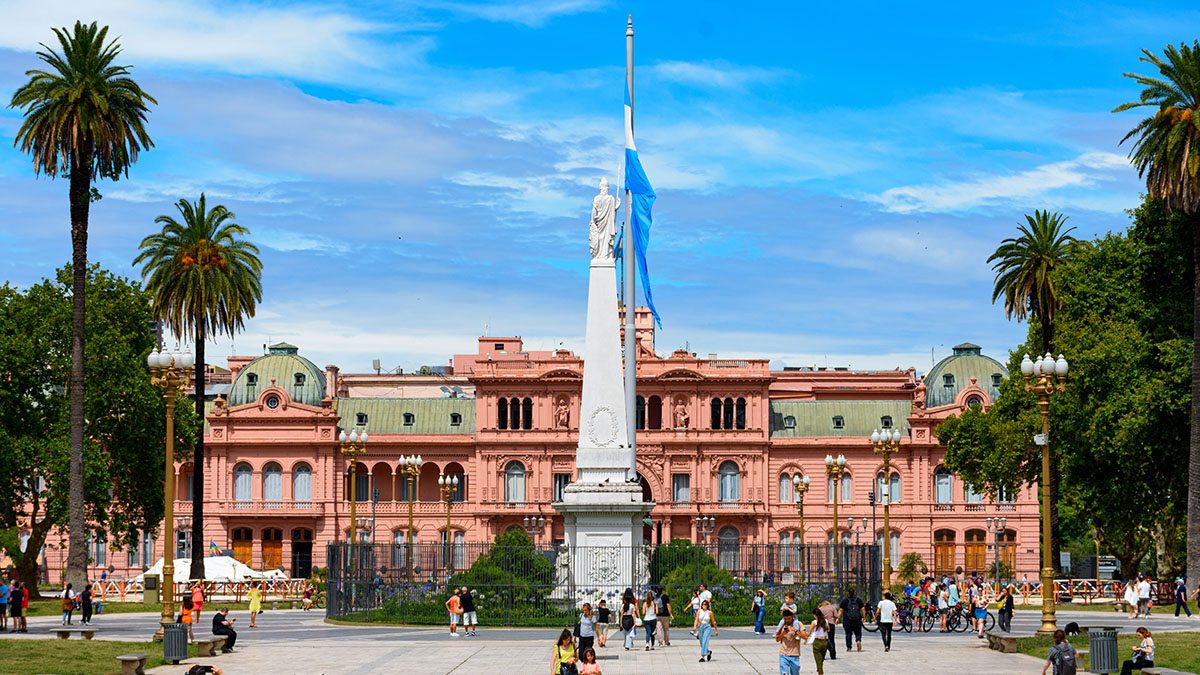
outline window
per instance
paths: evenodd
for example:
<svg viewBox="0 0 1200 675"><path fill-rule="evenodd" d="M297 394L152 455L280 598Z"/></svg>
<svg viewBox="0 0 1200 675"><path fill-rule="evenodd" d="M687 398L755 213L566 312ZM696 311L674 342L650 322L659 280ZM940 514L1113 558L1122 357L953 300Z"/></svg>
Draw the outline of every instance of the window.
<svg viewBox="0 0 1200 675"><path fill-rule="evenodd" d="M505 500L509 502L525 502L525 483L526 473L524 465L518 461L513 461L508 463L505 470L505 484L504 488L505 496Z"/></svg>
<svg viewBox="0 0 1200 675"><path fill-rule="evenodd" d="M494 350L496 351L503 352L505 349L505 344L503 343L494 343Z"/></svg>
<svg viewBox="0 0 1200 675"><path fill-rule="evenodd" d="M129 544L128 551L127 567L138 567L141 563L140 549L137 542Z"/></svg>
<svg viewBox="0 0 1200 675"><path fill-rule="evenodd" d="M517 430L521 428L520 418L521 412L520 400L516 398L510 399L509 408L509 427L513 430Z"/></svg>
<svg viewBox="0 0 1200 675"><path fill-rule="evenodd" d="M710 403L711 412L710 429L720 429L721 427L722 405L721 400L717 398L713 398Z"/></svg>
<svg viewBox="0 0 1200 675"><path fill-rule="evenodd" d="M984 494L980 492L977 492L974 486L970 484L964 484L965 498L966 503L982 503L984 500Z"/></svg>
<svg viewBox="0 0 1200 675"><path fill-rule="evenodd" d="M955 385L955 378L953 374L944 374L943 377L943 386L947 388L953 388Z"/></svg>
<svg viewBox="0 0 1200 675"><path fill-rule="evenodd" d="M497 428L501 430L506 430L508 427L508 399L504 397L498 398L498 409Z"/></svg>
<svg viewBox="0 0 1200 675"><path fill-rule="evenodd" d="M358 412L356 415L356 424L359 426L364 426L368 424L368 414L363 412Z"/></svg>
<svg viewBox="0 0 1200 675"><path fill-rule="evenodd" d="M977 409L982 407L983 402L981 398L977 396L970 396L967 401L967 405L968 407Z"/></svg>
<svg viewBox="0 0 1200 675"><path fill-rule="evenodd" d="M690 502L690 474L672 474L672 493L673 501L679 503L685 503Z"/></svg>
<svg viewBox="0 0 1200 675"><path fill-rule="evenodd" d="M263 499L268 502L273 502L274 506L278 506L282 501L283 497L282 492L282 470L279 464L272 462L265 466L263 472ZM273 506L268 503L268 507Z"/></svg>
<svg viewBox="0 0 1200 675"><path fill-rule="evenodd" d="M892 504L901 503L902 489L901 478L898 472L893 472L890 477L889 496L890 503Z"/></svg>
<svg viewBox="0 0 1200 675"><path fill-rule="evenodd" d="M795 499L791 476L787 473L782 473L779 479L779 487L780 503L787 504L794 503Z"/></svg>
<svg viewBox="0 0 1200 675"><path fill-rule="evenodd" d="M994 373L991 377L992 386L995 388L999 388L1002 383L1002 374L998 373Z"/></svg>
<svg viewBox="0 0 1200 675"><path fill-rule="evenodd" d="M791 552L791 540L790 533L786 531L782 531L779 535L779 567L781 570L786 569L790 569L792 557Z"/></svg>
<svg viewBox="0 0 1200 675"><path fill-rule="evenodd" d="M646 399L640 395L636 397L636 430L644 430L646 427Z"/></svg>
<svg viewBox="0 0 1200 675"><path fill-rule="evenodd" d="M849 472L842 474L841 485L838 494L839 504L845 504L851 502L852 492L852 480ZM832 476L827 477L827 503L833 503L834 481Z"/></svg>
<svg viewBox="0 0 1200 675"><path fill-rule="evenodd" d="M525 397L522 402L522 421L521 428L527 430L532 429L533 407L533 403L531 398Z"/></svg>
<svg viewBox="0 0 1200 675"><path fill-rule="evenodd" d="M884 474L880 471L876 476L876 502L881 505L886 503L895 504L900 501L901 493L901 483L899 474L896 472L892 472L890 481L886 481Z"/></svg>
<svg viewBox="0 0 1200 675"><path fill-rule="evenodd" d="M301 373L294 373L294 383L296 387L300 387L304 386L306 379L305 374Z"/></svg>
<svg viewBox="0 0 1200 675"><path fill-rule="evenodd" d="M292 501L306 504L312 501L312 470L310 466L306 464L299 464L293 470Z"/></svg>
<svg viewBox="0 0 1200 675"><path fill-rule="evenodd" d="M788 415L784 417L783 421L783 425L785 429L794 429L796 426L796 417Z"/></svg>
<svg viewBox="0 0 1200 675"><path fill-rule="evenodd" d="M252 468L247 464L243 463L235 466L234 471L234 500L238 502L250 502L252 493Z"/></svg>
<svg viewBox="0 0 1200 675"><path fill-rule="evenodd" d="M191 502L193 501L193 492L194 488L193 481L193 472L190 464L182 470L180 475L181 477L183 497L184 501Z"/></svg>
<svg viewBox="0 0 1200 675"><path fill-rule="evenodd" d="M462 415L459 413L450 413L450 426L461 426L462 422Z"/></svg>
<svg viewBox="0 0 1200 675"><path fill-rule="evenodd" d="M837 430L845 428L845 421L843 416L838 415L832 417L832 421L833 429Z"/></svg>
<svg viewBox="0 0 1200 675"><path fill-rule="evenodd" d="M997 489L997 493L995 499L996 503L1011 503L1013 500L1013 490L1004 486L1002 486Z"/></svg>
<svg viewBox="0 0 1200 675"><path fill-rule="evenodd" d="M935 483L935 502L939 504L949 504L953 502L952 490L953 486L953 477L949 470L943 466L939 466L935 471L934 481Z"/></svg>
<svg viewBox="0 0 1200 675"><path fill-rule="evenodd" d="M468 478L464 473L462 474L458 474L459 482L454 488L451 494L451 501L456 502L465 502L466 487Z"/></svg>
<svg viewBox="0 0 1200 675"><path fill-rule="evenodd" d="M413 413L405 412L403 415L403 426L413 426L415 423L415 416Z"/></svg>
<svg viewBox="0 0 1200 675"><path fill-rule="evenodd" d="M746 400L739 397L736 402L735 415L735 422L734 427L740 430L746 428Z"/></svg>
<svg viewBox="0 0 1200 675"><path fill-rule="evenodd" d="M465 533L461 531L454 531L452 538L453 544L453 558L449 561L452 568L461 568L465 566ZM445 562L446 553L445 548L447 544L446 532L443 530L440 534L440 539L443 550L443 561Z"/></svg>
<svg viewBox="0 0 1200 675"><path fill-rule="evenodd" d="M191 533L190 529L182 529L176 531L176 558L190 557L191 548Z"/></svg>
<svg viewBox="0 0 1200 675"><path fill-rule="evenodd" d="M91 560L91 565L97 567L105 567L107 564L107 550L106 533L99 531L93 531L89 537L89 552Z"/></svg>
<svg viewBox="0 0 1200 675"><path fill-rule="evenodd" d="M894 570L899 566L901 557L900 550L900 536L899 532L892 532L891 536L889 556L892 569ZM883 532L877 534L875 544L879 547L878 558L881 568L883 559Z"/></svg>
<svg viewBox="0 0 1200 675"><path fill-rule="evenodd" d="M371 476L361 464L355 474L354 496L356 501L361 502L365 502L370 501L370 480Z"/></svg>
<svg viewBox="0 0 1200 675"><path fill-rule="evenodd" d="M658 395L649 397L647 405L647 427L652 430L658 430L662 428L663 407L662 400Z"/></svg>
<svg viewBox="0 0 1200 675"><path fill-rule="evenodd" d="M728 397L724 399L723 406L722 427L727 430L734 428L734 400Z"/></svg>
<svg viewBox="0 0 1200 675"><path fill-rule="evenodd" d="M402 502L407 502L414 499L415 494L415 490L410 490L411 486L410 481L416 478L405 475L400 477L399 488L399 495L398 500Z"/></svg>
<svg viewBox="0 0 1200 675"><path fill-rule="evenodd" d="M280 400L278 396L272 395L266 398L265 401L267 408L274 410L280 405Z"/></svg>
<svg viewBox="0 0 1200 675"><path fill-rule="evenodd" d="M724 502L736 502L740 500L740 473L739 468L736 462L730 460L723 462L720 466L718 471L719 477L719 501Z"/></svg>
<svg viewBox="0 0 1200 675"><path fill-rule="evenodd" d="M886 429L891 429L893 425L893 417L885 415L880 418L881 428Z"/></svg>
<svg viewBox="0 0 1200 675"><path fill-rule="evenodd" d="M393 546L391 560L391 566L396 569L406 569L407 550L406 541L406 533L403 529L393 532L393 538L392 542Z"/></svg>
<svg viewBox="0 0 1200 675"><path fill-rule="evenodd" d="M732 571L737 570L740 557L740 533L734 526L725 526L718 531L718 563L722 568Z"/></svg>
<svg viewBox="0 0 1200 675"><path fill-rule="evenodd" d="M246 383L247 387L256 387L258 380L258 375L252 372L246 374Z"/></svg>
<svg viewBox="0 0 1200 675"><path fill-rule="evenodd" d="M570 474L555 473L553 476L553 499L555 502L559 502L563 501L563 492L566 486L571 483L572 477Z"/></svg>

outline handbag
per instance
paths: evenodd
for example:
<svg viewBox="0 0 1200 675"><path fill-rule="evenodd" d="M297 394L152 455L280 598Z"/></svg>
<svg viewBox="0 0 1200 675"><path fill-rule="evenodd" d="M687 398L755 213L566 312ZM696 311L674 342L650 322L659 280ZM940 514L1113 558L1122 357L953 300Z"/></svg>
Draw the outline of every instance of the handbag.
<svg viewBox="0 0 1200 675"><path fill-rule="evenodd" d="M578 675L578 668L576 664L572 664L560 663L559 668L558 675ZM560 648L557 644L555 647L556 653L556 660L561 660Z"/></svg>
<svg viewBox="0 0 1200 675"><path fill-rule="evenodd" d="M644 623L642 618L639 616L634 615L634 622L635 626L643 626Z"/></svg>
<svg viewBox="0 0 1200 675"><path fill-rule="evenodd" d="M577 638L581 638L581 630L580 623L576 622L573 628L572 635Z"/></svg>

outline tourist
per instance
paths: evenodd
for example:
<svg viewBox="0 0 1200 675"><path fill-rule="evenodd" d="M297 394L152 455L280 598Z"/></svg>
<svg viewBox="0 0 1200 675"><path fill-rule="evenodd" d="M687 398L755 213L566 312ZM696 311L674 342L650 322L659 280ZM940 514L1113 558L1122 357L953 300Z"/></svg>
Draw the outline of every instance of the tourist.
<svg viewBox="0 0 1200 675"><path fill-rule="evenodd" d="M1011 632L1011 623L1015 606L1013 587L1010 585L1005 587L999 600L999 627L1005 632Z"/></svg>
<svg viewBox="0 0 1200 675"><path fill-rule="evenodd" d="M1053 668L1053 675L1076 675L1077 670L1076 661L1079 652L1067 641L1065 632L1060 629L1054 632L1053 636L1054 644L1049 651L1042 673L1044 675L1048 669Z"/></svg>
<svg viewBox="0 0 1200 675"><path fill-rule="evenodd" d="M29 612L30 593L27 583L21 583L21 596L20 600L21 612L21 616L20 620L22 633L28 633L28 628L27 624ZM36 580L35 583L35 590L36 588Z"/></svg>
<svg viewBox="0 0 1200 675"><path fill-rule="evenodd" d="M607 607L606 600L601 599L598 604L596 611L597 615L596 632L598 646L602 649L606 647L608 629L612 619L612 611Z"/></svg>
<svg viewBox="0 0 1200 675"><path fill-rule="evenodd" d="M1185 612L1188 618L1192 618L1192 614L1188 605L1188 600L1186 586L1182 578L1177 578L1175 588L1175 610L1174 617L1179 618L1181 608Z"/></svg>
<svg viewBox="0 0 1200 675"><path fill-rule="evenodd" d="M578 671L579 675L602 675L601 667L597 660L596 654L594 649L583 650L581 659L578 665Z"/></svg>
<svg viewBox="0 0 1200 675"><path fill-rule="evenodd" d="M838 618L842 626L845 637L845 642L847 651L851 650L852 646L856 645L857 651L862 652L861 638L863 622L865 618L865 605L861 599L857 598L855 589L851 588L847 590L847 597L843 599L838 608Z"/></svg>
<svg viewBox="0 0 1200 675"><path fill-rule="evenodd" d="M1131 579L1125 584L1124 597L1124 601L1129 607L1128 619L1135 619L1140 615L1137 590L1135 580Z"/></svg>
<svg viewBox="0 0 1200 675"><path fill-rule="evenodd" d="M799 675L800 669L800 642L808 637L808 634L803 628L795 614L789 610L785 610L782 614L782 618L775 632L775 639L779 645L779 669L780 675Z"/></svg>
<svg viewBox="0 0 1200 675"><path fill-rule="evenodd" d="M456 588L445 603L445 607L449 616L449 632L451 637L458 637L457 628L460 616L462 612L461 600L459 596L460 591Z"/></svg>
<svg viewBox="0 0 1200 675"><path fill-rule="evenodd" d="M765 612L766 595L763 589L758 589L753 599L752 610L755 617L755 626L754 631L756 635L765 635L765 630L764 626Z"/></svg>
<svg viewBox="0 0 1200 675"><path fill-rule="evenodd" d="M232 628L237 619L228 616L229 610L227 607L223 607L215 613L212 622L212 634L226 637L226 641L223 646L222 651L224 653L232 652L237 638L237 632Z"/></svg>
<svg viewBox="0 0 1200 675"><path fill-rule="evenodd" d="M783 601L780 606L780 611L781 613L786 610L790 611L794 614L797 614L797 606L795 600L795 592L789 591L785 593Z"/></svg>
<svg viewBox="0 0 1200 675"><path fill-rule="evenodd" d="M197 623L200 619L200 613L203 607L205 596L203 584L200 580L193 583L191 593L193 604L194 618Z"/></svg>
<svg viewBox="0 0 1200 675"><path fill-rule="evenodd" d="M1145 616L1149 617L1151 613L1157 593L1156 589L1157 585L1153 578L1150 574L1146 574L1145 583L1149 586L1150 590L1146 600L1146 609Z"/></svg>
<svg viewBox="0 0 1200 675"><path fill-rule="evenodd" d="M570 630L564 629L559 636L554 647L551 664L552 668L552 675L567 675L578 670L576 666L578 659L573 637Z"/></svg>
<svg viewBox="0 0 1200 675"><path fill-rule="evenodd" d="M826 634L827 644L827 651L829 660L836 660L836 628L838 617L838 609L832 602L826 601L822 601L817 609L822 612L825 619L825 625L824 630ZM791 605L795 613L794 598ZM790 594L793 598L795 594Z"/></svg>
<svg viewBox="0 0 1200 675"><path fill-rule="evenodd" d="M62 625L66 626L71 624L73 613L75 606L75 594L72 588L72 584L68 583L61 597L62 613Z"/></svg>
<svg viewBox="0 0 1200 675"><path fill-rule="evenodd" d="M624 650L629 651L632 647L636 623L637 603L632 599L631 594L623 596L622 600L621 621L621 629L625 633L624 642Z"/></svg>
<svg viewBox="0 0 1200 675"><path fill-rule="evenodd" d="M703 600L694 621L693 628L697 635L700 642L700 662L711 661L712 653L710 646L710 641L713 636L717 635L718 631L717 623L709 601Z"/></svg>
<svg viewBox="0 0 1200 675"><path fill-rule="evenodd" d="M315 590L315 586L310 582L305 584L302 595L302 607L303 611L308 611L312 609L313 605L313 597Z"/></svg>
<svg viewBox="0 0 1200 675"><path fill-rule="evenodd" d="M190 595L184 595L180 616L180 623L186 627L189 641L195 641L193 629L194 621L194 604Z"/></svg>
<svg viewBox="0 0 1200 675"><path fill-rule="evenodd" d="M1136 632L1141 639L1140 643L1132 648L1132 657L1123 663L1121 675L1131 675L1133 669L1142 670L1154 667L1154 642L1148 629L1144 627L1139 627Z"/></svg>
<svg viewBox="0 0 1200 675"><path fill-rule="evenodd" d="M712 594L707 585L702 583L699 587L699 597L702 603L708 601L711 607L712 599Z"/></svg>
<svg viewBox="0 0 1200 675"><path fill-rule="evenodd" d="M22 593L19 581L13 581L10 587L9 614L12 619L12 626L9 633L20 632L20 624L22 613Z"/></svg>
<svg viewBox="0 0 1200 675"><path fill-rule="evenodd" d="M670 646L669 631L670 622L673 620L673 610L671 606L670 599L665 590L660 589L659 593L655 600L656 604L656 616L659 628L661 629L662 636L661 641L664 646Z"/></svg>
<svg viewBox="0 0 1200 675"><path fill-rule="evenodd" d="M939 616L940 632L944 633L949 631L947 624L951 606L949 602L949 593L945 588L941 588L938 592L937 597L937 608Z"/></svg>
<svg viewBox="0 0 1200 675"><path fill-rule="evenodd" d="M825 657L833 642L831 635L831 626L828 622L825 612L821 608L813 609L814 620L810 626L809 632L814 659L816 666L817 675L823 675L823 666Z"/></svg>
<svg viewBox="0 0 1200 675"><path fill-rule="evenodd" d="M897 607L893 600L890 592L886 592L884 597L877 606L874 617L880 633L885 648L885 652L889 652L892 638L893 627L897 611Z"/></svg>
<svg viewBox="0 0 1200 675"><path fill-rule="evenodd" d="M592 648L595 640L595 633L597 618L590 603L585 602L582 606L581 613L578 624L579 631L578 650L580 654Z"/></svg>
<svg viewBox="0 0 1200 675"><path fill-rule="evenodd" d="M478 619L474 596L468 587L464 586L461 590L460 600L462 605L462 622L465 634L472 637L476 636Z"/></svg>
<svg viewBox="0 0 1200 675"><path fill-rule="evenodd" d="M260 584L252 584L248 594L250 618L249 628L256 628L256 616L262 612L261 608L263 596L263 592Z"/></svg>
<svg viewBox="0 0 1200 675"><path fill-rule="evenodd" d="M649 651L654 650L657 630L657 606L652 592L647 591L646 595L641 607L645 637L645 651Z"/></svg>
<svg viewBox="0 0 1200 675"><path fill-rule="evenodd" d="M635 596L631 588L627 587L624 592L622 597L624 602L631 604L634 608L633 615L635 617L634 626L631 632L632 636L636 639L636 627L642 624L636 610L638 604Z"/></svg>
<svg viewBox="0 0 1200 675"><path fill-rule="evenodd" d="M980 639L984 638L984 632L988 610L989 603L981 587L975 587L973 591L973 618L976 625L977 634Z"/></svg>
<svg viewBox="0 0 1200 675"><path fill-rule="evenodd" d="M10 587L6 578L0 575L0 630L6 630L8 623L8 605L10 597Z"/></svg>
<svg viewBox="0 0 1200 675"><path fill-rule="evenodd" d="M1151 612L1151 593L1152 587L1150 581L1146 577L1139 575L1138 582L1136 586L1137 592L1138 609L1137 614L1140 617L1149 617Z"/></svg>
<svg viewBox="0 0 1200 675"><path fill-rule="evenodd" d="M693 617L693 621L700 607L700 603L699 590L694 590L693 595L689 603L690 612ZM691 631L691 633L695 638L695 631ZM1199 588L1197 592L1200 592Z"/></svg>
<svg viewBox="0 0 1200 675"><path fill-rule="evenodd" d="M85 583L83 590L80 594L80 604L82 615L81 623L84 625L91 625L91 621L93 614L93 592L91 583Z"/></svg>

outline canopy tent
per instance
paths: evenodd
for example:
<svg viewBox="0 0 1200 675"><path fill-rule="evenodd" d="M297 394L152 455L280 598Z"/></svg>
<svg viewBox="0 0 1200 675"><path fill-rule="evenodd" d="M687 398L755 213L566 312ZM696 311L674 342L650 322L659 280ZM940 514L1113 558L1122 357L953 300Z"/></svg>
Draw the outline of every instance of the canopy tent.
<svg viewBox="0 0 1200 675"><path fill-rule="evenodd" d="M205 579L212 581L228 581L286 579L289 577L285 573L277 569L262 572L254 570L240 561L228 556L212 556L204 558L205 572ZM180 558L175 560L174 569L174 582L189 582L190 570L190 558ZM163 561L161 557L154 565L135 578L138 582L143 580L146 574L162 576Z"/></svg>

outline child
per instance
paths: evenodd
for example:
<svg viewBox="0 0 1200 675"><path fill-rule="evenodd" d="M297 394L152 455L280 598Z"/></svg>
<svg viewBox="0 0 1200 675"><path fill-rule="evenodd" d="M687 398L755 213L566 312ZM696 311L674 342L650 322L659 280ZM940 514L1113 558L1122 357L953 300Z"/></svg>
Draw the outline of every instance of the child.
<svg viewBox="0 0 1200 675"><path fill-rule="evenodd" d="M190 595L185 595L183 601L180 618L181 623L186 627L188 634L189 641L194 641L193 627L194 619L194 604Z"/></svg>
<svg viewBox="0 0 1200 675"><path fill-rule="evenodd" d="M601 665L597 662L595 651L588 647L583 653L582 661L578 665L578 671L579 675L602 675Z"/></svg>

